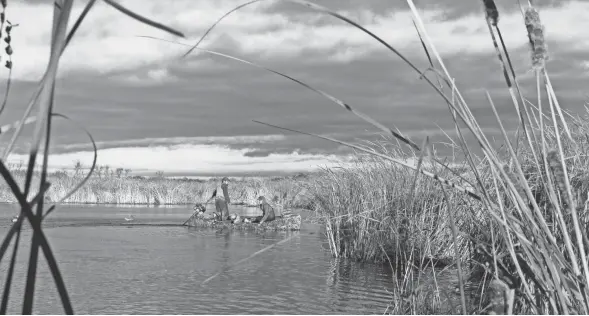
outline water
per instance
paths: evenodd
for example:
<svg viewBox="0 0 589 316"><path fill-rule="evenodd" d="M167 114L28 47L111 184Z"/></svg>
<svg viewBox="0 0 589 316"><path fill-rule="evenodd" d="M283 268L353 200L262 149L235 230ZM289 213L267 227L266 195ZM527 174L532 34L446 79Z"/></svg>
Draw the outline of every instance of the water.
<svg viewBox="0 0 589 316"><path fill-rule="evenodd" d="M58 261L76 314L337 314L382 314L387 308L391 296L386 291L392 287L392 277L386 266L363 264L334 260L325 249L325 239L318 226L304 223L301 232L266 232L220 231L173 226L130 226L131 223L156 224L181 224L192 212L191 207L159 208L136 208L65 206L59 208L46 219L44 230ZM34 312L38 314L62 314L63 310L45 259L41 257L37 281ZM8 314L21 313L31 233L28 223L23 229ZM4 238L16 209L15 205L0 205L0 236ZM240 264L231 268L202 286L204 280L261 249L289 237L291 239ZM0 265L0 286L3 286L12 246ZM257 210L240 209L241 214L256 215ZM123 219L132 213L136 219L128 223Z"/></svg>

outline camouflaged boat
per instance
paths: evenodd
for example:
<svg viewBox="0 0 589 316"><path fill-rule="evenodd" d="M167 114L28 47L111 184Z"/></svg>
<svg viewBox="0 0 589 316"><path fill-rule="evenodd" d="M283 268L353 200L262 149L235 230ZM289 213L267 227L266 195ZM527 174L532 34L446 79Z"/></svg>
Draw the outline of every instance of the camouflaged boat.
<svg viewBox="0 0 589 316"><path fill-rule="evenodd" d="M301 215L293 215L286 217L278 217L273 221L260 224L243 221L244 219L236 223L232 223L231 221L219 221L214 219L201 216L193 216L186 222L189 227L223 229L221 228L244 230L253 230L276 231L298 231L301 227Z"/></svg>

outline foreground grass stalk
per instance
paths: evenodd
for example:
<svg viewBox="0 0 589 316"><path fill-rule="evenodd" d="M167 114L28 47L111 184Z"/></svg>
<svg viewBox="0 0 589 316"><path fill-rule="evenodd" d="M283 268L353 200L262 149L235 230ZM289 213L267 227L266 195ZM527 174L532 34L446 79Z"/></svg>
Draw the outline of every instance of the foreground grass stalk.
<svg viewBox="0 0 589 316"><path fill-rule="evenodd" d="M10 291L12 283L12 278L14 273L14 269L16 262L16 256L17 256L20 239L20 232L21 234L20 228L18 228L16 234L11 260L7 274L3 291L2 300L0 308L0 314L5 315L7 314L7 309Z"/></svg>
<svg viewBox="0 0 589 316"><path fill-rule="evenodd" d="M68 294L56 261L54 257L46 237L42 230L40 220L32 213L32 203L28 203L24 195L20 190L16 182L2 161L0 159L0 174L5 180L15 196L21 208L21 213L25 216L20 216L18 221L12 226L20 225L21 218L26 217L33 229L33 231L39 233L39 241L49 266L50 270L55 282L66 313L73 314L73 309L72 309ZM4 255L5 248L2 248L0 254ZM39 198L41 198L44 191L39 193ZM7 248L9 242L5 244ZM4 242L1 247L5 247Z"/></svg>
<svg viewBox="0 0 589 316"><path fill-rule="evenodd" d="M32 143L31 154L29 158L28 176L25 183L25 196L28 196L29 187L33 172L33 167L43 133L43 128L46 129L44 134L46 141L42 168L41 185L45 181L46 175L51 123L51 113L53 105L54 90L54 86L59 60L63 46L65 42L67 25L73 4L73 0L56 0L54 4L52 37L51 42L51 52L47 80L43 82L43 89L40 95L39 104L40 107L38 115L41 119L38 120L36 125ZM39 231L34 231L32 237L24 299L23 302L23 314L32 314L34 300L36 273L37 273L38 255L40 240ZM40 222L42 220L43 206L43 197L38 203L36 216Z"/></svg>
<svg viewBox="0 0 589 316"><path fill-rule="evenodd" d="M15 235L17 236L4 289L2 304L0 310L6 311L14 269L22 222L27 218L33 229L33 234L26 281L22 310L24 314L31 314L33 310L35 283L37 276L38 252L40 246L46 259L60 296L66 314L73 314L73 309L56 261L41 226L42 219L54 209L56 205L68 198L88 180L93 171L96 164L96 146L91 134L82 128L90 137L94 149L95 155L92 167L86 176L60 199L43 215L44 203L44 194L49 186L46 181L48 177L47 166L51 136L52 117L56 115L53 111L54 84L60 57L83 20L95 3L95 0L90 0L66 37L68 21L73 4L73 0L55 0L54 5L53 26L51 36L51 52L48 65L26 109L22 120L8 126L4 126L0 129L3 133L10 129L15 128L15 132L4 152L3 158L0 162L0 173L7 183L14 197L21 207L21 215L5 237L0 249L0 261ZM3 163L10 153L24 125L35 122L28 163L24 176L24 189L22 193L13 177ZM111 0L104 0L111 6L137 20L176 35L183 36L182 33L136 14ZM26 200L31 190L36 159L41 143L44 139L43 160L41 166L39 191L29 204ZM34 106L38 106L37 117L33 118L28 117ZM34 206L38 207L35 215L31 212ZM69 120L66 116L58 115L62 117Z"/></svg>

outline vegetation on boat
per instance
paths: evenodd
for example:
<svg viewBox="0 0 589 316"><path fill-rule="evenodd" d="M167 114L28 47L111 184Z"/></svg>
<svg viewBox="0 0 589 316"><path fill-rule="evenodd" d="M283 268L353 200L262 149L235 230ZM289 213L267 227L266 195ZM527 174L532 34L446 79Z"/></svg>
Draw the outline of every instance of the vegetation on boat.
<svg viewBox="0 0 589 316"><path fill-rule="evenodd" d="M233 223L230 221L218 221L213 219L209 219L197 216L193 216L188 222L188 226L192 227L201 228L227 229L244 230L267 231L297 231L301 229L301 215L294 215L294 216L283 218L276 218L274 221L262 223L263 224L242 221L238 223Z"/></svg>

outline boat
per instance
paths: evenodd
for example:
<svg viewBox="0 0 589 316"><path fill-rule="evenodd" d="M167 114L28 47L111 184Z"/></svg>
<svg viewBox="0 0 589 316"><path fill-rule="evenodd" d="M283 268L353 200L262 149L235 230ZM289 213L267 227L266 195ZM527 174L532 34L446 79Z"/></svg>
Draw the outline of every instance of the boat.
<svg viewBox="0 0 589 316"><path fill-rule="evenodd" d="M12 223L16 223L18 221L19 217L19 215L14 215L16 216L13 216L11 221Z"/></svg>
<svg viewBox="0 0 589 316"><path fill-rule="evenodd" d="M232 221L218 221L214 219L199 217L193 217L188 220L187 223L189 227L222 229L247 230L277 231L297 231L301 229L301 214L289 217L278 217L273 221L261 224L257 223L252 223L250 218L244 218L244 220L239 223L232 223Z"/></svg>
<svg viewBox="0 0 589 316"><path fill-rule="evenodd" d="M130 216L125 217L125 221L132 221L134 220L134 216L132 215L128 215Z"/></svg>

